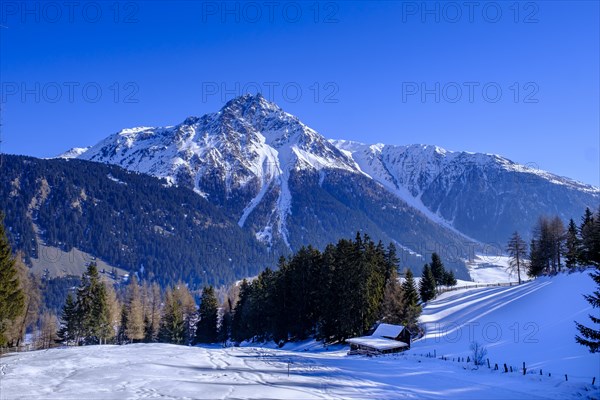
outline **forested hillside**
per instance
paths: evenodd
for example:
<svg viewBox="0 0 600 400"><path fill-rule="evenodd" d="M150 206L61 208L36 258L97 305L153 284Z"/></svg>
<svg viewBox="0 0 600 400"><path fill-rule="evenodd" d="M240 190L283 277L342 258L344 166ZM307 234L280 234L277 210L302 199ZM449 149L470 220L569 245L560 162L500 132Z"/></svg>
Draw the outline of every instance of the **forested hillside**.
<svg viewBox="0 0 600 400"><path fill-rule="evenodd" d="M264 266L274 264L263 245L257 241L251 233L244 231L219 209L189 189L166 185L164 181L142 174L128 172L118 167L77 160L46 160L17 156L3 156L2 177L0 184L0 208L6 214L5 223L15 251L23 251L26 260L43 256L38 249L40 242L67 251L74 247L94 255L113 265L129 271L136 271L141 278L158 281L163 284L184 280L193 286L200 283L224 284L240 277L256 275Z"/></svg>

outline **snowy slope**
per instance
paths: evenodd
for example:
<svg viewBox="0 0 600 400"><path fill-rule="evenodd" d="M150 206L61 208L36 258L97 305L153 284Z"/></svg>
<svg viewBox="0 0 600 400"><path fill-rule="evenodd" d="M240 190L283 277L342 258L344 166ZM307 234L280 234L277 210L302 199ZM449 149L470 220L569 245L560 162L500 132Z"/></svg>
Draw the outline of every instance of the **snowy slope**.
<svg viewBox="0 0 600 400"><path fill-rule="evenodd" d="M594 311L581 295L594 291L594 283L587 272L577 272L572 274L560 274L554 277L546 277L518 286L471 289L444 293L437 299L427 304L421 317L427 333L424 338L414 343L411 352L421 354L436 351L438 356L465 357L470 356L469 345L474 339L487 346L490 362L519 368L524 361L529 369L538 374L540 369L545 373L564 378L564 374L568 374L569 380L591 382L593 376L600 380L600 354L590 354L587 349L573 341L577 332L573 320L589 324L588 314Z"/></svg>
<svg viewBox="0 0 600 400"><path fill-rule="evenodd" d="M578 382L565 382L558 377L551 378L511 374L491 373L487 370L472 371L457 363L407 355L373 358L346 355L346 351L302 352L261 348L210 348L190 347L162 344L138 344L123 346L94 346L14 354L1 358L0 400L31 399L140 399L153 398L176 399L375 399L566 399L593 396L597 388Z"/></svg>

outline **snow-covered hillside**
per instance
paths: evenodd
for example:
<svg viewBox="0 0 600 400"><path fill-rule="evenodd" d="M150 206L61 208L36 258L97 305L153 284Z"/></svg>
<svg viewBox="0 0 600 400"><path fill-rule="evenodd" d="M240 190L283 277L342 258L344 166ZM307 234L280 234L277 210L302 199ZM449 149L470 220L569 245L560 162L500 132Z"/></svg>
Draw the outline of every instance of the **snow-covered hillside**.
<svg viewBox="0 0 600 400"><path fill-rule="evenodd" d="M594 289L587 272L544 278L516 287L486 288L447 293L426 305L422 319L428 331L424 339L414 342L411 350L402 354L378 357L348 356L345 347L324 348L315 344L288 344L281 350L272 347L207 348L156 344L139 344L123 346L96 346L57 349L7 355L0 359L0 399L113 399L174 398L215 399L223 398L300 399L392 399L396 398L459 399L596 399L600 396L599 385L591 386L592 377L600 378L600 354L593 355L573 341L575 331L573 320L585 321L590 308L581 295ZM484 367L475 370L472 363L452 361L452 357L469 357L469 326L473 327L473 337L488 347L490 362L519 368L525 360L529 371L524 377L520 372L505 373ZM438 359L420 356L435 351Z"/></svg>
<svg viewBox="0 0 600 400"><path fill-rule="evenodd" d="M588 314L595 312L581 295L594 292L594 284L587 271L540 278L519 286L479 288L444 293L426 306L420 320L425 324L426 334L424 338L414 343L412 353L435 353L439 356L460 357L470 356L469 345L473 340L487 346L489 362L521 368L524 361L529 370L539 375L539 370L563 378L566 373L570 379L590 383L593 377L600 380L600 354L592 354L573 340L577 332L574 321L590 324Z"/></svg>

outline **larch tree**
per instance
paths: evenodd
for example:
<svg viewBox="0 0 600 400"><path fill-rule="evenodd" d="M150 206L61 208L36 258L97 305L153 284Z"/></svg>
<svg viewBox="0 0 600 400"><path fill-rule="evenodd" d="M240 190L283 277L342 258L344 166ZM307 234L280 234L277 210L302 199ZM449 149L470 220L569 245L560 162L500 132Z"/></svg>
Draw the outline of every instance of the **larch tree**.
<svg viewBox="0 0 600 400"><path fill-rule="evenodd" d="M144 318L141 295L140 292L140 287L136 278L133 274L127 288L127 298L126 302L127 314L127 319L125 329L125 336L133 342L138 341L144 338Z"/></svg>
<svg viewBox="0 0 600 400"><path fill-rule="evenodd" d="M522 283L521 274L522 270L524 273L525 265L525 259L527 252L527 246L526 242L522 239L519 233L515 231L510 238L507 245L507 251L510 257L509 262L509 266L508 268L511 273L516 273L518 279L518 283L521 284Z"/></svg>
<svg viewBox="0 0 600 400"><path fill-rule="evenodd" d="M121 305L117 297L116 292L112 284L106 284L108 320L111 330L108 332L107 339L114 339L117 335L119 331L119 327L121 320Z"/></svg>
<svg viewBox="0 0 600 400"><path fill-rule="evenodd" d="M398 275L395 269L391 271L384 290L384 294L382 306L381 319L383 322L393 324L399 324L403 323L405 310L404 303L404 292L401 285L398 281Z"/></svg>
<svg viewBox="0 0 600 400"><path fill-rule="evenodd" d="M57 317L52 313L46 311L39 317L39 330L38 328L39 335L37 339L37 348L47 349L53 346L57 339Z"/></svg>
<svg viewBox="0 0 600 400"><path fill-rule="evenodd" d="M162 297L160 287L156 282L146 287L146 293L147 303L145 319L145 340L148 342L154 342L158 341L159 330L160 328L161 311Z"/></svg>

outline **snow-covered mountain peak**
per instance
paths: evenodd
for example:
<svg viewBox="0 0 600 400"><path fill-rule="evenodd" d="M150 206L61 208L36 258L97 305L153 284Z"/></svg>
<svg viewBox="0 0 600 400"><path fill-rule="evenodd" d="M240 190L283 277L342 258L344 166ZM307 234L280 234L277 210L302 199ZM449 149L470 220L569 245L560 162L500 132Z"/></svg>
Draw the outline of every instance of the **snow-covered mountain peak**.
<svg viewBox="0 0 600 400"><path fill-rule="evenodd" d="M56 158L62 158L67 159L80 157L79 156L84 153L92 147L90 146L88 147L83 147L85 148L79 147L74 147L63 153L57 156Z"/></svg>

